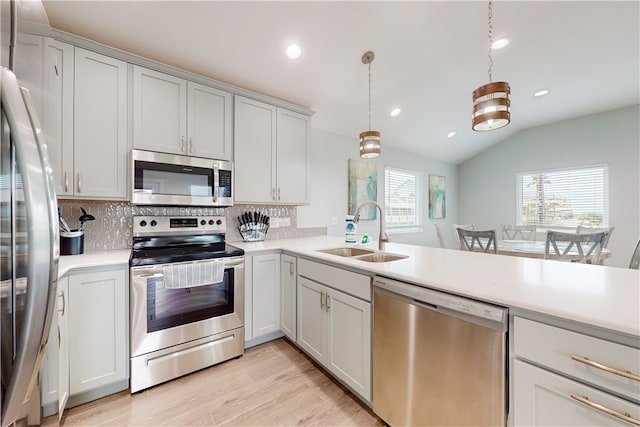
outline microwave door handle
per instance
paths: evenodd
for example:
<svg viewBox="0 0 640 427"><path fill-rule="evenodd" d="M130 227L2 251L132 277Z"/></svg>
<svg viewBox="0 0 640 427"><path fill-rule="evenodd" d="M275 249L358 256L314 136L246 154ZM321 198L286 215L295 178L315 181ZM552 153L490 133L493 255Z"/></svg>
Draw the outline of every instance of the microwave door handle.
<svg viewBox="0 0 640 427"><path fill-rule="evenodd" d="M35 385L54 310L58 263L58 236L56 198L46 150L40 139L41 127L33 106L29 92L24 89L21 94L15 74L6 69L0 69L2 89L2 104L14 141L16 162L22 175L29 253L27 269L27 287L24 320L21 329L22 338L18 341L12 370L4 397L2 412L2 427L9 425L20 417L23 403L30 398Z"/></svg>
<svg viewBox="0 0 640 427"><path fill-rule="evenodd" d="M213 203L217 203L218 199L219 183L219 166L216 164L214 164L214 177L213 198Z"/></svg>

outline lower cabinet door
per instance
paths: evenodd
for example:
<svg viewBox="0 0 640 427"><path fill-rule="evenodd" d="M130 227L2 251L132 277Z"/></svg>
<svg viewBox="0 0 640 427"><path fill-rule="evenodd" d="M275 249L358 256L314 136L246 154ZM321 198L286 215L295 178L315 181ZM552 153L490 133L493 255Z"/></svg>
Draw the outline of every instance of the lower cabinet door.
<svg viewBox="0 0 640 427"><path fill-rule="evenodd" d="M70 394L72 395L123 380L128 379L128 291L127 280L128 268L110 271L96 272L69 276L69 318L68 322L69 344Z"/></svg>
<svg viewBox="0 0 640 427"><path fill-rule="evenodd" d="M280 254L253 255L252 259L252 304L253 308L252 321L252 338L281 330L280 328Z"/></svg>
<svg viewBox="0 0 640 427"><path fill-rule="evenodd" d="M515 426L613 426L634 425L630 418L635 419L635 425L640 421L640 406L569 379L519 360L515 360L514 365L514 392L513 413Z"/></svg>
<svg viewBox="0 0 640 427"><path fill-rule="evenodd" d="M298 307L297 314L298 318L297 327L298 336L297 341L298 345L302 348L310 355L321 363L325 364L325 353L326 343L324 302L326 287L309 280L302 277L298 277Z"/></svg>
<svg viewBox="0 0 640 427"><path fill-rule="evenodd" d="M283 333L291 340L295 342L297 337L296 324L296 315L297 311L296 296L297 291L296 286L296 258L286 255L281 255L281 288L280 311L280 327Z"/></svg>
<svg viewBox="0 0 640 427"><path fill-rule="evenodd" d="M58 349L58 409L58 414L59 420L61 419L69 397L70 391L69 366L69 343L68 320L69 289L68 278L64 277L58 281L57 317Z"/></svg>
<svg viewBox="0 0 640 427"><path fill-rule="evenodd" d="M366 400L371 402L371 304L330 288L326 298L327 326L327 346L326 365L333 374L343 381Z"/></svg>

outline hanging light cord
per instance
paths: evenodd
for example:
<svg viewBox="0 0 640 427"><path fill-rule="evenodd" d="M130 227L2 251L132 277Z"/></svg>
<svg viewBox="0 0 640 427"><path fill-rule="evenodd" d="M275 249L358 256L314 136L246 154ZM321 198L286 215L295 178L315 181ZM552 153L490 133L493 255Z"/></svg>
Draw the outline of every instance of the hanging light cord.
<svg viewBox="0 0 640 427"><path fill-rule="evenodd" d="M371 131L371 101L372 93L371 86L372 88L371 69L371 60L369 60L368 64L369 84L369 102L368 113L369 131Z"/></svg>
<svg viewBox="0 0 640 427"><path fill-rule="evenodd" d="M488 74L489 82L492 83L492 67L493 63L492 56L493 30L492 25L492 2L493 1L489 0L488 5L488 37L489 41L488 56Z"/></svg>

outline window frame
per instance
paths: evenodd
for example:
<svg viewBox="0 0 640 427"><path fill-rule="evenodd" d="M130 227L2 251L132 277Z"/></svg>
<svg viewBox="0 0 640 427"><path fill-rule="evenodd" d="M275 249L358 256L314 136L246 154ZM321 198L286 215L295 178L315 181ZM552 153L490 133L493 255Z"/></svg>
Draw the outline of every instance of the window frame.
<svg viewBox="0 0 640 427"><path fill-rule="evenodd" d="M574 166L524 171L516 173L516 178L515 182L516 190L516 219L515 224L520 225L524 225L522 219L523 208L522 187L523 176L528 176L561 172L566 172L576 170L596 169L601 168L603 171L603 186L604 190L603 211L603 223L595 227L609 227L610 221L609 207L610 205L609 168L608 163L598 163L596 164L580 165ZM559 225L552 225L536 224L538 231L556 230L561 231L575 231L577 226Z"/></svg>
<svg viewBox="0 0 640 427"><path fill-rule="evenodd" d="M424 200L423 189L424 174L423 172L387 165L385 165L384 172L384 185L383 185L385 212L385 230L389 234L394 234L420 232L423 231L422 225L423 221L422 216L423 211L422 204ZM411 175L415 178L415 187L414 224L402 224L396 225L391 223L387 223L387 213L391 208L390 204L387 204L387 175L388 171Z"/></svg>

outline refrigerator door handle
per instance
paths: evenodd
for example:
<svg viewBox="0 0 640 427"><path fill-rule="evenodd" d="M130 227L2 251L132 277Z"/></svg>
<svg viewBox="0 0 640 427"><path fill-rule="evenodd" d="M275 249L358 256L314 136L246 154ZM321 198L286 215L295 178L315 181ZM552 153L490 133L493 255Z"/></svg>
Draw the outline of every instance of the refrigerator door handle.
<svg viewBox="0 0 640 427"><path fill-rule="evenodd" d="M15 147L16 161L22 176L29 253L27 269L27 289L24 319L16 349L13 367L5 395L2 410L2 427L10 425L21 416L22 407L29 399L36 383L39 369L47 340L55 303L58 263L58 230L56 224L56 216L57 206L50 165L45 144L42 141L42 129L28 91L19 87L17 79L11 71L4 68L0 70L2 83L1 102L10 128Z"/></svg>

